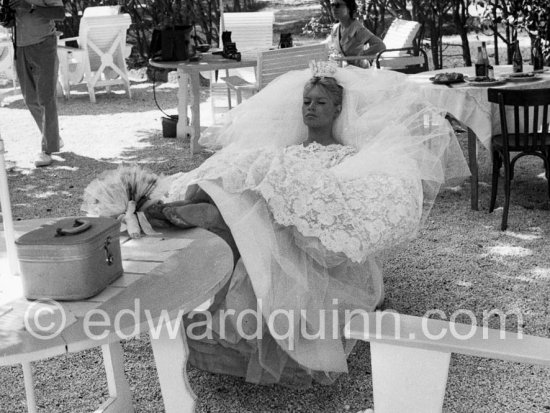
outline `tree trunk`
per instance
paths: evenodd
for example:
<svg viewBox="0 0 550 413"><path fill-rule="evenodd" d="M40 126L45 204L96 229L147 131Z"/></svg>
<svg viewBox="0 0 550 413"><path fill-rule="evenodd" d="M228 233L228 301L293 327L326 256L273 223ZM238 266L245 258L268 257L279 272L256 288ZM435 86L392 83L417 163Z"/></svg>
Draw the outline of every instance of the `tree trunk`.
<svg viewBox="0 0 550 413"><path fill-rule="evenodd" d="M499 40L498 31L497 15L497 11L496 7L493 7L492 11L493 15L493 22L492 27L494 40L495 60L495 66L500 64L499 63L500 59L499 57L499 53L498 38Z"/></svg>
<svg viewBox="0 0 550 413"><path fill-rule="evenodd" d="M435 21L430 19L428 23L430 34L430 41L432 57L433 62L435 70L440 69L442 65L441 66L440 37L440 29Z"/></svg>
<svg viewBox="0 0 550 413"><path fill-rule="evenodd" d="M455 27L459 33L461 39L462 45L462 51L464 63L467 66L471 66L472 62L468 38L467 21L469 17L468 8L468 0L454 0L453 5L453 19Z"/></svg>

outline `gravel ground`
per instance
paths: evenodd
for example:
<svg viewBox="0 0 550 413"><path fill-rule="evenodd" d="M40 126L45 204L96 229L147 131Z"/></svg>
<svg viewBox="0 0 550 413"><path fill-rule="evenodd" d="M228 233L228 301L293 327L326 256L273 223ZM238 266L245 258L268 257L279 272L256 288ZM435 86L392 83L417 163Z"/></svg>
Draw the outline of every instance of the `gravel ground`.
<svg viewBox="0 0 550 413"><path fill-rule="evenodd" d="M520 161L513 188L509 231L499 232L500 210L488 214L489 184L487 153L482 153L481 211L471 211L469 207L469 183L442 191L427 223L419 238L406 247L388 254L385 271L388 307L406 314L421 315L435 307L449 315L460 309L472 311L480 323L485 310L520 311L523 319L509 318L506 328L515 332L519 323L528 334L549 336L550 257L548 244L549 216L545 180L540 176L541 166L537 161ZM60 100L60 120L65 146L51 168L34 169L31 163L39 145L39 135L19 96L8 97L6 106L0 108L0 130L8 152L6 156L10 164L9 181L15 219L64 216L78 214L84 188L98 174L123 162L138 162L156 172L168 174L194 168L208 156L207 151L191 158L187 142L162 137L159 111L152 100L152 84L133 82L133 100L118 92L110 96L100 92L97 105L91 104L84 88L79 87L69 102ZM294 391L276 386L262 387L247 384L240 379L189 369L190 382L198 397L197 412L336 412L355 411L373 406L368 345L360 342L349 359L350 372L330 387L315 386L308 390ZM453 355L445 404L445 412L542 412L550 410L550 397L547 390L550 369L534 366ZM105 379L99 351L93 350L64 357L58 357L34 364L39 412L90 412L106 394ZM162 401L148 339L144 337L123 342L126 360L126 373L133 392L136 412L162 412ZM21 367L1 367L0 412L25 412ZM157 89L159 104L169 112L176 108L174 84L167 84Z"/></svg>
<svg viewBox="0 0 550 413"><path fill-rule="evenodd" d="M546 180L539 174L542 170L539 161L521 160L512 189L512 202L508 232L499 231L501 209L488 214L489 184L487 153L482 153L480 212L469 209L469 184L442 190L424 230L416 241L388 254L385 267L387 307L406 314L421 315L435 307L449 316L457 310L470 310L482 322L483 312L495 309L522 314L508 319L505 328L515 332L520 325L529 334L550 337L550 258L548 238L550 227ZM78 87L69 102L59 100L60 122L65 145L51 168L35 169L31 164L39 148L39 134L20 97L8 94L0 111L0 133L5 142L10 169L9 181L15 219L78 215L83 189L99 172L117 167L122 162L137 162L159 173L169 174L194 168L210 155L206 152L190 157L188 142L161 137L161 114L153 101L151 82L133 82L131 102L120 90L111 95L99 93L97 105L90 103L84 87ZM210 374L189 367L189 381L197 396L197 412L354 412L372 406L369 345L360 342L349 359L349 374L341 376L334 385L327 387L316 385L307 390L291 390L277 386L255 386L233 377ZM444 406L444 412L490 412L494 413L545 412L550 411L550 368L453 355ZM108 394L99 351L92 350L33 363L39 412L66 413L93 411ZM133 393L136 412L163 412L162 400L148 338L143 336L123 342L126 372ZM26 412L21 367L0 367L0 412ZM160 107L175 114L175 84L166 84L156 90ZM490 326L498 327L492 319Z"/></svg>

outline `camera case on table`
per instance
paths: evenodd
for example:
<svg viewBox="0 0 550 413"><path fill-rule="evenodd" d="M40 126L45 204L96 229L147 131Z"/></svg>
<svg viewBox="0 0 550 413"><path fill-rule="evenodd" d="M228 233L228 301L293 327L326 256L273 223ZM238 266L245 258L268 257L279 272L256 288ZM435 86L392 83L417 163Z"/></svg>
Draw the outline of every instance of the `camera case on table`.
<svg viewBox="0 0 550 413"><path fill-rule="evenodd" d="M237 51L236 43L231 41L231 32L229 31L222 32L222 37L223 49L222 56L227 59L232 59L237 61L241 61L241 53Z"/></svg>

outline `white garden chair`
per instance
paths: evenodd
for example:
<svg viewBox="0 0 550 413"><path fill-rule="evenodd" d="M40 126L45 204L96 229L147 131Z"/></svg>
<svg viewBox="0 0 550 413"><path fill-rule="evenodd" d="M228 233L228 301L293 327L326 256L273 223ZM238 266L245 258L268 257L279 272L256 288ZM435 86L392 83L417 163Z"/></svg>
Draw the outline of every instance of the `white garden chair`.
<svg viewBox="0 0 550 413"><path fill-rule="evenodd" d="M298 70L307 69L311 61L326 61L328 58L328 49L327 44L322 43L279 49L259 51L257 54L257 73L255 82L250 82L238 76L230 76L223 79L231 90L235 90L237 95L237 103L240 104L242 100L242 92L245 91L252 94L257 92L265 87L269 83L279 76L293 70Z"/></svg>
<svg viewBox="0 0 550 413"><path fill-rule="evenodd" d="M221 13L220 22L220 29L219 47L223 48L222 35L223 31L231 31L231 41L234 42L243 59L256 59L258 51L273 49L273 40L274 12L231 12L229 13ZM211 75L210 91L212 97L217 94L216 90L222 88L227 92L228 108L232 108L231 90L222 82L216 83L216 76ZM254 71L246 69L238 69L225 72L225 77L234 76L238 76L254 83L255 74ZM212 113L215 113L214 99L212 98Z"/></svg>
<svg viewBox="0 0 550 413"><path fill-rule="evenodd" d="M392 23L388 29L383 39L385 45L387 50L380 59L380 66L391 66L391 63L384 63L396 58L414 55L415 56L419 55L420 42L422 34L422 24L416 21L406 20L397 18ZM342 61L351 61L368 59L373 61L376 56L346 56L337 58Z"/></svg>
<svg viewBox="0 0 550 413"><path fill-rule="evenodd" d="M223 13L221 17L221 22L220 41L220 49L223 45L221 37L223 31L231 31L231 41L235 43L238 50L244 57L254 57L258 50L266 50L273 47L273 36L274 12L243 12L241 13Z"/></svg>
<svg viewBox="0 0 550 413"><path fill-rule="evenodd" d="M123 85L127 91L129 99L131 96L130 84L125 60L131 49L126 44L126 33L131 23L131 17L127 14L118 14L118 7L102 6L85 8L80 24L78 38L62 39L58 51L60 63L59 77L64 96L68 99L70 94L70 86L86 82L91 101L95 103L95 87L105 87L109 92L112 85ZM78 48L67 47L67 42L71 40L78 42Z"/></svg>
<svg viewBox="0 0 550 413"><path fill-rule="evenodd" d="M387 49L399 49L390 55L385 56L388 57L405 56L409 54L416 54L416 51L419 47L422 26L419 22L415 21L400 19L395 19L388 29L383 39Z"/></svg>

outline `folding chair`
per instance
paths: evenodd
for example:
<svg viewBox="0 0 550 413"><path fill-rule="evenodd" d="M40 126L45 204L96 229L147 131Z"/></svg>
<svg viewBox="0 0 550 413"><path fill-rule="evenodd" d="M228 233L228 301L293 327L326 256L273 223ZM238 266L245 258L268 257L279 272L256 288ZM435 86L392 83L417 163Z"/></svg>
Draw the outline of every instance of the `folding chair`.
<svg viewBox="0 0 550 413"><path fill-rule="evenodd" d="M234 42L243 59L255 59L258 51L263 50L267 50L273 47L273 27L275 18L273 12L233 12L222 14L220 24L221 29L219 41L220 49L223 45L222 40L222 31L231 31L231 41ZM232 109L232 102L231 91L226 85L221 82L216 84L217 74L211 74L210 91L212 97L217 95L216 90L217 85L223 87L224 91L227 95L228 108ZM239 69L237 70L226 71L225 77L234 76L238 76L252 82L255 76L255 72L245 69ZM214 99L212 98L212 113L215 113Z"/></svg>
<svg viewBox="0 0 550 413"><path fill-rule="evenodd" d="M78 38L62 39L63 44L57 49L60 62L59 76L64 96L68 99L70 94L70 86L83 82L87 84L91 102L95 102L95 87L105 87L109 93L112 85L123 85L131 98L130 84L125 60L131 49L126 46L126 33L131 23L131 17L127 14L118 14L118 7L102 6L100 7L90 7L85 10L80 23ZM78 41L78 48L67 47L68 41Z"/></svg>
<svg viewBox="0 0 550 413"><path fill-rule="evenodd" d="M404 55L386 58L387 55L390 55L395 52L401 52L401 49L387 49L377 54L375 62L376 68L388 69L407 74L412 74L430 70L429 69L428 57L426 53L423 49L418 49L418 55Z"/></svg>
<svg viewBox="0 0 550 413"><path fill-rule="evenodd" d="M277 77L292 70L299 70L308 68L311 61L316 60L324 61L328 59L328 48L325 43L262 51L258 52L257 57L257 79L254 84L237 76L231 76L223 79L229 88L236 91L238 105L242 100L242 91L247 91L253 94L260 90Z"/></svg>
<svg viewBox="0 0 550 413"><path fill-rule="evenodd" d="M386 47L384 59L391 59L396 57L413 55L417 56L420 49L420 42L422 35L422 24L415 21L406 20L397 18L392 23L388 29L383 39L382 39ZM339 57L338 60L343 61L351 61L369 59L370 61L374 60L377 56L368 56L351 56Z"/></svg>
<svg viewBox="0 0 550 413"><path fill-rule="evenodd" d="M255 57L257 50L266 50L273 47L273 36L274 12L243 12L241 13L225 13L221 16L223 31L231 31L231 41L235 43L238 50L245 57ZM223 44L221 38L222 33L220 33L220 48Z"/></svg>

